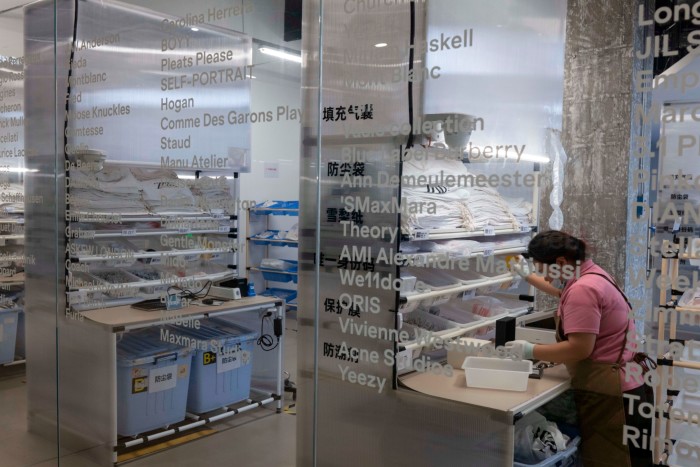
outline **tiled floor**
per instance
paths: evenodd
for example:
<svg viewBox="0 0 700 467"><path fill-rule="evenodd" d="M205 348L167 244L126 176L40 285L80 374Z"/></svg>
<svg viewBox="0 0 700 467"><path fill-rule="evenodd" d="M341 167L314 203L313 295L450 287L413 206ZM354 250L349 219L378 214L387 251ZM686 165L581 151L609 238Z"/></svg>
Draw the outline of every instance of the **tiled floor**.
<svg viewBox="0 0 700 467"><path fill-rule="evenodd" d="M224 466L238 465L247 467L264 466L295 467L296 445L296 416L284 413L276 414L273 410L267 411L259 410L239 416L237 422L230 422L236 427L124 464L133 467L173 467ZM102 467L78 454L61 458L57 463L55 445L45 439L27 432L27 417L26 386L23 368L4 368L0 382L0 467ZM289 320L285 338L284 369L296 375L296 322ZM285 404L291 403L291 398Z"/></svg>

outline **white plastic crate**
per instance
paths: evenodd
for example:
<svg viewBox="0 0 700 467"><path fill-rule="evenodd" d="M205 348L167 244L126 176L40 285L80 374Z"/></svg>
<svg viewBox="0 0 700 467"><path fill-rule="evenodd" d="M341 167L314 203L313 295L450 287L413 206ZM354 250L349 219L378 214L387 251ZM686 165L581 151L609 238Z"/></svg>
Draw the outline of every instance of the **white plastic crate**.
<svg viewBox="0 0 700 467"><path fill-rule="evenodd" d="M528 360L522 360L518 361L514 360L498 358L478 357L467 357L462 366L465 372L466 381L467 387L504 390L513 391L526 391L528 383L529 376L532 371L532 361Z"/></svg>

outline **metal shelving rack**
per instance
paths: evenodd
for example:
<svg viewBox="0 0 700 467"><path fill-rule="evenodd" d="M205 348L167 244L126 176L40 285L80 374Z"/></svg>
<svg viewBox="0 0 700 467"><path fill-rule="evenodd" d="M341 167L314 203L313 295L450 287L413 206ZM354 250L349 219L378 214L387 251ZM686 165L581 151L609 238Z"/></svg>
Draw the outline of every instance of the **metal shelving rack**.
<svg viewBox="0 0 700 467"><path fill-rule="evenodd" d="M298 208L257 207L246 209L246 259L249 282L251 277L250 272L259 273L265 285L263 295L273 295L278 291L289 291L293 298L285 303L289 309L296 310L297 305L296 296L296 285L298 281L298 272L282 271L262 269L251 261L253 247L254 249L264 248L264 257L275 257L271 248L279 248L284 247L298 249L298 240L261 238L254 235L253 230L261 230L253 228L253 216L262 222L262 231L270 230L270 217L280 218L287 217L298 218L299 212ZM287 285L292 281L295 285L294 289L269 287L269 282L277 282L265 278L265 274L281 274L286 280L281 282Z"/></svg>
<svg viewBox="0 0 700 467"><path fill-rule="evenodd" d="M531 235L537 231L538 217L539 187L536 182L532 190L532 210L533 225L522 225L516 228L496 227L488 227L477 230L469 230L462 228L423 230L417 230L402 235L401 241L421 241L463 239L480 239L487 241L505 235ZM452 287L412 294L401 294L398 308L399 313L414 309L410 304L417 302L425 304L433 300L440 302L448 301L464 293L474 291L480 288L498 286L503 289L518 285L520 278L514 278L511 272L477 281L464 281ZM508 316L519 317L532 311L531 303L523 302L523 308L491 318L482 319L473 324L435 332L433 335L442 339L453 339L489 326L493 326L498 319ZM524 252L526 248L496 248L473 252L462 257L469 259L492 256L518 255ZM400 344L399 350L406 351L419 349L424 345L415 340ZM540 172L539 164L533 164L534 172ZM531 297L534 293L534 289L531 285L528 290ZM410 258L422 253L405 255ZM514 296L514 300L520 297Z"/></svg>
<svg viewBox="0 0 700 467"><path fill-rule="evenodd" d="M674 381L679 381L674 372L674 368L681 368L693 370L700 370L700 362L694 361L688 361L677 357L672 351L665 352L661 343L680 344L684 348L688 345L688 341L678 338L679 313L695 318L695 324L700 320L700 307L678 305L683 291L675 289L679 276L680 260L698 259L698 252L694 256L688 251L684 251L679 243L672 243L665 239L662 251L660 277L665 279L666 287L660 287L660 304L658 310L658 325L656 361L660 384L654 389L655 420L654 433L655 439L662 440L666 439L676 446L678 442L672 431L672 418L670 413L681 394L681 390L673 387ZM656 465L668 465L671 454L666 446L655 442L653 446L653 454ZM682 421L692 424L692 420L685 414ZM666 334L668 324L668 337Z"/></svg>
<svg viewBox="0 0 700 467"><path fill-rule="evenodd" d="M122 269L125 257L130 261L169 260L175 258L198 262L192 267L203 266L205 259L219 259L221 266L221 272L166 277L156 280L144 280L115 284L120 288L131 291L126 297L108 297L100 304L105 307L95 308L94 302L84 300L85 295L105 289L105 285L77 285L71 282L70 271L66 270L67 317L62 337L85 349L85 358L90 355L90 362L77 355L74 363L64 370L67 375L79 368L101 382L95 389L96 396L85 401L85 407L93 407L98 399L111 401L108 407L100 408L90 421L86 420L79 421L78 426L93 427L95 433L83 432L81 436L99 436L107 450L97 455L116 463L119 455L133 448L154 443L255 409L272 406L281 413L283 391L282 368L283 337L278 335L278 344L272 352L257 350L253 362L253 381L250 398L240 403L204 414L187 414L185 421L125 439L117 434L117 402L116 398L117 344L122 333L165 324L160 313L137 310L129 306L148 297L149 293L138 293L143 289L182 285L194 282L222 281L238 275L238 212L205 214L175 214L119 215L120 224L102 225L110 229L97 230L86 240L115 239L134 239L141 237L165 236L172 238L204 234L220 239L225 244L234 243L230 247L194 248L159 251L133 251L123 256L112 254L83 254L79 248L71 248L71 243L79 239L67 237L66 265L99 265L104 268ZM213 306L186 305L172 313L194 320L216 317L234 318L238 321L238 316L271 316L284 322L285 306L282 300L266 297L250 297ZM217 223L217 228L186 228L187 223L191 221ZM67 206L68 218L83 221L96 213L75 213ZM238 196L238 174L234 175L233 199ZM161 225L148 228L137 228L134 224L143 222ZM183 228L170 228L179 222L183 224ZM66 375L67 385L74 379Z"/></svg>
<svg viewBox="0 0 700 467"><path fill-rule="evenodd" d="M26 362L25 356L26 350L22 352L19 348L19 342L24 340L24 326L19 323L24 323L24 306L18 306L13 301L11 305L7 306L3 303L0 310L16 314L15 318L16 322L15 345L13 350L14 354L14 360L0 365L1 366L10 366L22 364ZM14 286L24 286L25 276L24 272L16 272L11 275L4 275L0 276L0 293L4 296L4 291ZM4 247L8 245L24 245L24 233L20 234L14 233L0 233L0 251L4 251ZM11 231L15 226L24 225L24 212L12 211L1 215L12 214L17 215L17 217L0 218L0 225L3 225L2 231L8 231L7 226L12 226ZM6 339L7 335L2 337Z"/></svg>

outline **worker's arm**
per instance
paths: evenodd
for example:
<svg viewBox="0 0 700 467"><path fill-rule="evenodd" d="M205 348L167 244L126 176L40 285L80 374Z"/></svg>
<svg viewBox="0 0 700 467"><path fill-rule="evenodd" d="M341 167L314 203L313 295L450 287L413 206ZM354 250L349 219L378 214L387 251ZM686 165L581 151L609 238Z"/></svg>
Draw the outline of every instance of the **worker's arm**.
<svg viewBox="0 0 700 467"><path fill-rule="evenodd" d="M518 340L507 342L504 347L516 358L543 360L558 363L574 363L588 358L592 352L596 341L596 335L591 333L572 333L567 336L568 340L553 344L533 344L524 340Z"/></svg>
<svg viewBox="0 0 700 467"><path fill-rule="evenodd" d="M572 333L567 336L568 340L553 344L539 344L534 346L533 355L534 359L560 363L571 363L580 361L589 357L593 350L596 340L596 335L591 333Z"/></svg>
<svg viewBox="0 0 700 467"><path fill-rule="evenodd" d="M535 273L532 270L529 263L521 255L508 260L508 265L510 269L521 277L532 286L548 294L560 298L561 290L551 285L551 284L546 278Z"/></svg>
<svg viewBox="0 0 700 467"><path fill-rule="evenodd" d="M552 286L550 282L546 280L543 276L540 276L534 273L532 273L523 278L530 284L539 290L556 297L559 298L561 294L561 290L559 288Z"/></svg>

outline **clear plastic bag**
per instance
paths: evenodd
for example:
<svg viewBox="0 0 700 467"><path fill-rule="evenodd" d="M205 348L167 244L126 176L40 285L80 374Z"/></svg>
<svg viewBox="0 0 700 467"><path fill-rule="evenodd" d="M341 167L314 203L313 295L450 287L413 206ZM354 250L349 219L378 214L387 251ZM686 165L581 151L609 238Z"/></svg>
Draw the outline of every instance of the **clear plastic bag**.
<svg viewBox="0 0 700 467"><path fill-rule="evenodd" d="M562 451L566 450L568 439L569 438L562 434L555 423L547 421L545 417L536 412L528 414L517 422L515 426L515 461L520 463L529 464L535 464Z"/></svg>

